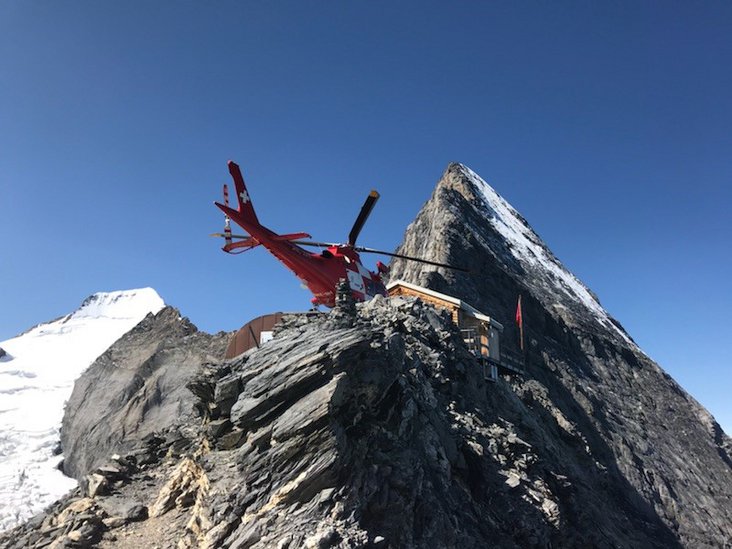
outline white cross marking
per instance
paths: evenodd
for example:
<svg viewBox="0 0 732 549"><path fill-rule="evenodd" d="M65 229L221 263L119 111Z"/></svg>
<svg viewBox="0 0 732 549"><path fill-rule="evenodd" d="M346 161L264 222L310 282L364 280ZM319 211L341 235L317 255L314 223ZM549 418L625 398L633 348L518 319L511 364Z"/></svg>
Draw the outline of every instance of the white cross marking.
<svg viewBox="0 0 732 549"><path fill-rule="evenodd" d="M246 191L247 190L242 190L239 196L242 203L245 204L250 201L250 199Z"/></svg>

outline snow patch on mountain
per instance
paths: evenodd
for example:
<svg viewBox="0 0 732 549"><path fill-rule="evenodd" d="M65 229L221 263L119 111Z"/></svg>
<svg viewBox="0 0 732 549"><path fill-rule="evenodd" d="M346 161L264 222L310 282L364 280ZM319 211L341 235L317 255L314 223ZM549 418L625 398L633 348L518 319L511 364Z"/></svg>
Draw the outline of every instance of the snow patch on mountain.
<svg viewBox="0 0 732 549"><path fill-rule="evenodd" d="M6 530L27 519L74 487L77 481L66 477L56 468L62 457L55 452L59 439L59 430L65 402L70 396L74 382L85 369L114 342L138 323L149 313L157 313L165 304L153 288L138 289L95 294L86 299L78 310L57 320L39 325L19 336L0 343L5 354L0 361L0 531Z"/></svg>
<svg viewBox="0 0 732 549"><path fill-rule="evenodd" d="M460 164L460 168L479 193L489 214L487 219L509 244L512 255L525 266L545 272L558 283L552 286L561 290L566 296L588 308L603 325L615 331L627 342L635 347L635 345L625 332L616 325L591 291L574 275L566 269L547 247L519 213L484 180L467 166Z"/></svg>

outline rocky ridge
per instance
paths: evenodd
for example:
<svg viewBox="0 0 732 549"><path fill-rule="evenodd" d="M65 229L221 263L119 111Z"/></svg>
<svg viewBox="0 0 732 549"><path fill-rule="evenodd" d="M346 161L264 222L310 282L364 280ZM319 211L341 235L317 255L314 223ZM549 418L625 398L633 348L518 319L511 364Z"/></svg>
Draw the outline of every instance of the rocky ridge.
<svg viewBox="0 0 732 549"><path fill-rule="evenodd" d="M86 474L105 480L84 483L84 488L2 541L7 547L66 546L131 547L142 542L151 547L503 547L593 546L678 547L673 533L605 458L595 454L577 426L552 404L542 386L527 383L518 395L505 379L495 383L484 380L482 368L466 350L450 318L417 300L379 298L356 307L355 316L336 310L330 315L287 317L272 341L235 359L202 364L190 382L185 404L198 410L198 420L164 425ZM136 339L153 326L139 327ZM167 364L163 370L186 366Z"/></svg>

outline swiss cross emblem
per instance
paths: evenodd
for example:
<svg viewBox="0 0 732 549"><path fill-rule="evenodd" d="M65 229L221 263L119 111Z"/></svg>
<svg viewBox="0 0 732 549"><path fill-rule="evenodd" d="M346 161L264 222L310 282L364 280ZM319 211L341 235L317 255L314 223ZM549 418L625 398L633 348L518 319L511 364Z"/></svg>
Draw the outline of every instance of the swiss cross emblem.
<svg viewBox="0 0 732 549"><path fill-rule="evenodd" d="M248 195L246 190L244 188L239 194L240 199L242 204L245 204L250 201L250 199Z"/></svg>

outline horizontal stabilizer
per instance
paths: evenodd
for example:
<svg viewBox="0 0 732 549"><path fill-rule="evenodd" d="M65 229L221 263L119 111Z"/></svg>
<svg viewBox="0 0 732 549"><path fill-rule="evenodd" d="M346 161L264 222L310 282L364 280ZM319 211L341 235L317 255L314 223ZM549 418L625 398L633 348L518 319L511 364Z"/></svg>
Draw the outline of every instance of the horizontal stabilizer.
<svg viewBox="0 0 732 549"><path fill-rule="evenodd" d="M288 241L299 240L305 238L313 238L307 233L302 232L298 233L293 233L282 235L276 235L273 239L283 241Z"/></svg>
<svg viewBox="0 0 732 549"><path fill-rule="evenodd" d="M222 250L228 253L234 253L232 254L241 253L252 249L255 247L260 245L260 242L252 237L248 237L243 240L235 242L230 242L225 245Z"/></svg>
<svg viewBox="0 0 732 549"><path fill-rule="evenodd" d="M230 218L235 219L239 218L238 217L238 211L218 202L214 202L215 205L226 215Z"/></svg>

